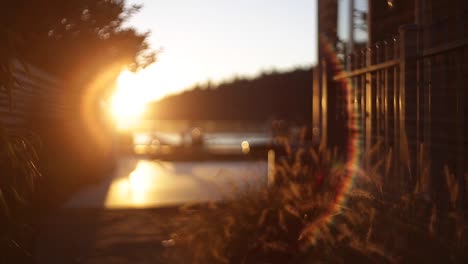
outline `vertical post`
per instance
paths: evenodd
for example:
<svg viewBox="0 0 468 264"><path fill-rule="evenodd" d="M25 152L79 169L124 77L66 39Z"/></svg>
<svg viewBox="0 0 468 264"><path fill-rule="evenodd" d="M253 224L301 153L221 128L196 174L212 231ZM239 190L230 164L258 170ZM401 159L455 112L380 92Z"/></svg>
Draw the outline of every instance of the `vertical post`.
<svg viewBox="0 0 468 264"><path fill-rule="evenodd" d="M399 122L399 109L398 105L399 91L399 67L394 67L393 70L392 82L393 88L393 103L392 101L393 107L393 176L392 189L399 190L399 180L401 176L399 169L399 164L400 158L399 151L400 147ZM398 58L401 60L398 47L399 43L398 43L396 38L393 38L393 53L394 58Z"/></svg>
<svg viewBox="0 0 468 264"><path fill-rule="evenodd" d="M366 75L362 73L359 77L360 102L361 102L360 108L360 112L362 129L362 135L363 149L366 150L366 144L367 136L366 129L367 125L366 118L366 104L367 106L366 99ZM360 51L359 68L364 68L365 66L366 54L365 49L361 49Z"/></svg>
<svg viewBox="0 0 468 264"><path fill-rule="evenodd" d="M374 105L373 98L373 93L375 92L372 88L372 72L367 71L365 75L365 129L366 127L365 134L366 134L365 149L367 154L372 146L373 130L372 132L373 122L373 116L377 113L373 113L372 109L373 103ZM372 50L370 47L366 49L365 56L365 63L366 67L371 66L372 64ZM366 166L370 165L368 159Z"/></svg>
<svg viewBox="0 0 468 264"><path fill-rule="evenodd" d="M420 181L418 179L424 174L426 164L424 163L425 153L425 142L424 138L425 130L425 96L424 71L424 62L422 58L418 57L417 56L415 64L417 92L417 122L416 149L415 170L416 182ZM417 7L419 16L416 21L418 28L418 32L416 32L417 44L416 49L416 53L419 54L423 50L422 31L421 21L421 16L420 11L421 6ZM427 180L423 183L427 186ZM424 186L423 190L427 190L426 186ZM420 5L422 3L415 3Z"/></svg>
<svg viewBox="0 0 468 264"><path fill-rule="evenodd" d="M321 103L320 101L321 109L321 143L319 143L323 146L327 146L328 134L328 122L327 124L328 118L328 111L327 106L328 108L328 79L327 64L325 60L323 60L321 64L321 84L322 82L321 88L322 86L321 95Z"/></svg>
<svg viewBox="0 0 468 264"><path fill-rule="evenodd" d="M424 12L423 14L423 8L424 0L415 0L415 7L414 12L415 18L415 24L420 25L422 24Z"/></svg>
<svg viewBox="0 0 468 264"><path fill-rule="evenodd" d="M383 143L384 135L382 132L384 126L383 123L383 113L384 115L383 108L384 110L383 104L384 92L383 94L384 88L383 82L384 78L384 70L379 70L375 72L376 76L375 89L376 93L375 97L376 107L376 129L375 133L376 137L375 143ZM381 57L382 49L382 44L378 42L375 46L375 60L374 60L376 64L380 63L383 61ZM380 152L381 150L385 150L385 146L381 146L379 152L380 154L385 152Z"/></svg>
<svg viewBox="0 0 468 264"><path fill-rule="evenodd" d="M434 71L431 58L422 58L422 66L424 71L422 77L424 81L423 92L424 100L423 98L424 112L424 129L423 133L424 143L424 163L428 172L428 185L431 196L435 197L436 189L433 178L432 172L433 168L431 160L432 158L432 148L433 150L432 141L432 99L433 77ZM422 0L418 0L421 1L421 5L419 6L420 14L424 14L420 18L421 25L424 27L421 35L421 48L423 49L430 48L432 40L434 34L430 34L432 30L429 30L429 25L432 20L432 4L427 4Z"/></svg>
<svg viewBox="0 0 468 264"><path fill-rule="evenodd" d="M466 184L464 175L465 169L465 163L466 151L465 146L466 138L466 105L465 98L466 92L464 92L463 77L463 69L466 64L463 60L463 55L459 54L461 55L455 59L456 75L455 87L456 91L456 130L456 158L457 156L455 172L460 188L461 198L459 201L461 208L465 208L466 196Z"/></svg>
<svg viewBox="0 0 468 264"><path fill-rule="evenodd" d="M320 62L322 54L322 50L320 42L321 35L320 37L322 23L319 16L321 14L323 6L321 0L318 0L316 7L317 12L316 16L317 28L317 64L314 68L312 74L313 75L312 82L313 82L312 87L312 140L313 144L318 144L320 137L319 133L320 119L320 115L319 111L320 111L319 105L320 93Z"/></svg>
<svg viewBox="0 0 468 264"><path fill-rule="evenodd" d="M426 157L425 153L427 149L425 145L426 141L425 134L427 129L426 126L426 117L425 93L426 93L424 81L424 60L417 60L416 65L416 71L417 76L416 79L418 87L417 90L417 124L416 155L416 160L415 173L416 177L421 177L425 170L428 163L423 161ZM418 26L422 29L425 22L425 0L415 0L415 7L414 11L415 23ZM423 32L424 31L420 30L416 33L417 37L417 52L423 50ZM427 185L427 182L423 183ZM426 188L427 186L423 187Z"/></svg>
<svg viewBox="0 0 468 264"><path fill-rule="evenodd" d="M423 57L422 66L424 68L424 72L423 101L424 108L423 110L424 128L423 133L424 143L423 162L426 167L428 174L428 186L432 196L433 185L431 170L432 172L431 165L432 133L431 134L432 129L431 118L432 114L431 107L431 103L432 83L430 79L431 77L431 60L428 58L424 59Z"/></svg>
<svg viewBox="0 0 468 264"><path fill-rule="evenodd" d="M320 141L320 133L321 135L320 126L320 91L321 85L320 70L320 66L319 64L314 68L313 73L313 80L312 103L312 142L317 143Z"/></svg>
<svg viewBox="0 0 468 264"><path fill-rule="evenodd" d="M352 53L354 48L354 4L354 0L349 0L349 4L348 17L349 21L348 22L349 27L348 38L347 48L346 50L348 54ZM350 61L347 65L347 70L350 71L351 69L351 65Z"/></svg>
<svg viewBox="0 0 468 264"><path fill-rule="evenodd" d="M267 181L267 186L269 187L274 186L276 181L275 177L276 172L275 167L275 151L272 149L268 151L268 156Z"/></svg>
<svg viewBox="0 0 468 264"><path fill-rule="evenodd" d="M313 133L317 136L313 136L320 139L323 143L323 138L324 136L326 141L326 135L327 131L323 130L327 128L327 123L323 124L327 118L327 106L326 102L328 99L323 97L323 91L327 89L327 77L326 65L321 62L327 59L325 50L324 49L324 45L330 45L334 48L336 47L337 39L336 29L337 27L337 22L338 0L317 0L318 14L317 13L318 38L318 71L313 81L319 80L314 87L313 96L314 120Z"/></svg>
<svg viewBox="0 0 468 264"><path fill-rule="evenodd" d="M417 118L419 114L419 110L417 104L418 89L416 69L417 69L417 34L419 29L418 25L410 24L399 27L400 39L400 82L398 104L399 110L400 158L403 163L399 166L402 177L412 177L401 183L405 184L409 183L407 191L411 190L414 186L416 178L416 173L411 169L415 166L412 162L413 155L417 153L416 149L418 144L417 140L419 133L417 124L419 121ZM405 168L400 166L404 164Z"/></svg>
<svg viewBox="0 0 468 264"><path fill-rule="evenodd" d="M389 149L389 106L389 101L388 103L389 97L388 89L389 87L389 73L391 69L387 68L386 68L383 73L384 74L383 79L383 96L382 101L383 101L384 123L384 144L385 148L384 149L385 151L384 156L388 155ZM389 60L389 53L388 42L384 42L384 59L385 61ZM388 182L388 175L384 175L385 177L385 181Z"/></svg>
<svg viewBox="0 0 468 264"><path fill-rule="evenodd" d="M373 0L368 0L367 3L368 7L367 8L368 12L367 17L368 38L368 43L375 43L374 38L372 30L373 29L372 20L373 15L372 10L373 12L374 8Z"/></svg>

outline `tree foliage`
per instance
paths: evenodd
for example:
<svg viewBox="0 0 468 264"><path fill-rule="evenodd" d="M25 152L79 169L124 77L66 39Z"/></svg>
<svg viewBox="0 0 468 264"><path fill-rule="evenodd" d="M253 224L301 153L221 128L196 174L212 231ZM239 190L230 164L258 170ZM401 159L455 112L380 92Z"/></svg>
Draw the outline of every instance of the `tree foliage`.
<svg viewBox="0 0 468 264"><path fill-rule="evenodd" d="M7 1L3 0L0 18L0 34L1 42L0 60L3 68L12 58L23 59L65 80L87 80L99 72L112 65L119 65L126 66L134 70L145 67L155 60L155 52L151 50L147 41L148 33L141 33L132 28L125 27L124 23L142 7L138 6L127 6L123 0L23 0Z"/></svg>
<svg viewBox="0 0 468 264"><path fill-rule="evenodd" d="M76 88L69 95L77 101L75 95L79 94L86 83L108 68L125 67L135 70L145 67L155 60L155 52L150 49L147 41L148 33L140 33L133 29L124 26L125 22L141 8L137 6L126 6L123 0L0 0L0 93L8 93L11 100L12 89L23 84L25 79L19 79L16 74L18 62L27 70L31 64L65 81L67 89ZM9 132L0 122L0 226L0 263L31 263L34 233L33 226L37 194L35 190L39 176L45 171L46 177L51 178L52 170L44 170L44 158L43 154L46 149L52 149L49 141L47 148L37 149L37 136L24 135L15 131ZM83 168L93 167L87 161L80 160L80 173L87 175L89 170ZM103 158L98 159L96 147L85 146L94 153L93 160L103 163ZM56 164L64 162L56 156L65 156L56 153L48 155L49 159L53 157ZM59 172L62 177L67 174L64 168ZM68 147L75 156L80 154ZM53 128L62 126L55 123ZM80 132L81 140L85 141L83 136ZM82 126L76 125L83 131ZM66 138L63 134L59 138Z"/></svg>

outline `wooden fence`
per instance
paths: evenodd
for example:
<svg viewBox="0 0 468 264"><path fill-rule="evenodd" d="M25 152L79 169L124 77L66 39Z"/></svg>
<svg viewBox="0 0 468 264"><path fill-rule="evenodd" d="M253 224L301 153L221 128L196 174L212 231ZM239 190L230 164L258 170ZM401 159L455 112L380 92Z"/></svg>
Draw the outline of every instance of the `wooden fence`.
<svg viewBox="0 0 468 264"><path fill-rule="evenodd" d="M109 129L106 129L106 124L88 124L84 119L81 110L82 103L80 95L85 92L85 88L78 91L67 84L32 66L24 68L21 63L15 63L13 72L16 82L13 88L0 90L0 125L10 136L29 136L34 135L35 142L39 142L37 150L39 156L41 172L43 176L38 187L38 199L43 206L51 206L63 202L69 195L85 185L106 177L111 171L115 164L115 157L112 151L112 137ZM98 144L89 129L92 125L96 126L95 128L106 141L105 147Z"/></svg>
<svg viewBox="0 0 468 264"><path fill-rule="evenodd" d="M43 119L44 120L55 120L63 122L70 110L65 101L65 84L55 78L33 66L27 66L27 70L20 62L14 62L13 72L15 81L13 87L8 91L5 89L0 92L0 122L8 130L20 131L25 129L30 128L31 120Z"/></svg>

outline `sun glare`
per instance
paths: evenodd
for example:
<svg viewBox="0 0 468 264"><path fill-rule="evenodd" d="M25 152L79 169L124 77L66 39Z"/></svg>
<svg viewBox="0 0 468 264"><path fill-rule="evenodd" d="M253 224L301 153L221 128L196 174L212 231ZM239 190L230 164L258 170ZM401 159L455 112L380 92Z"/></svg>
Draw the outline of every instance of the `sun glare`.
<svg viewBox="0 0 468 264"><path fill-rule="evenodd" d="M114 93L110 99L109 106L109 111L119 130L128 130L137 125L141 116L145 113L147 104L150 102L158 100L170 94L175 93L185 87L188 87L196 81L196 77L192 76L196 72L184 74L176 74L180 69L178 61L174 62L162 60L156 64L151 66L136 73L131 72L127 70L121 72L117 80L116 88Z"/></svg>
<svg viewBox="0 0 468 264"><path fill-rule="evenodd" d="M118 124L127 123L141 117L144 113L146 109L146 105L149 101L147 87L142 87L137 79L137 75L128 71L123 71L118 78L117 83L116 90L111 99L111 113L114 119Z"/></svg>

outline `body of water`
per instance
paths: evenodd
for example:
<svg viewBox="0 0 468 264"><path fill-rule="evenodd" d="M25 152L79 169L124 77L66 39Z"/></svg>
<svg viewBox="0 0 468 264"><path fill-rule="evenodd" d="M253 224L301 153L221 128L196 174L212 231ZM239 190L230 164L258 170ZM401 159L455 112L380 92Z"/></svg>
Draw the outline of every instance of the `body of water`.
<svg viewBox="0 0 468 264"><path fill-rule="evenodd" d="M270 143L272 139L271 130L266 123L254 122L232 121L146 121L133 134L133 144L137 146L162 145L191 147L199 139L198 143L202 144L205 150L211 150L215 151L219 150L235 152L241 151L247 146L264 146Z"/></svg>
<svg viewBox="0 0 468 264"><path fill-rule="evenodd" d="M101 182L82 191L76 195L67 203L66 208L146 208L177 205L196 202L217 201L224 198L228 198L233 195L234 187L241 189L245 186L254 186L261 187L266 185L267 179L267 161L223 161L197 162L193 161L175 162L144 159L133 156L119 158L117 168L114 173L106 178Z"/></svg>

